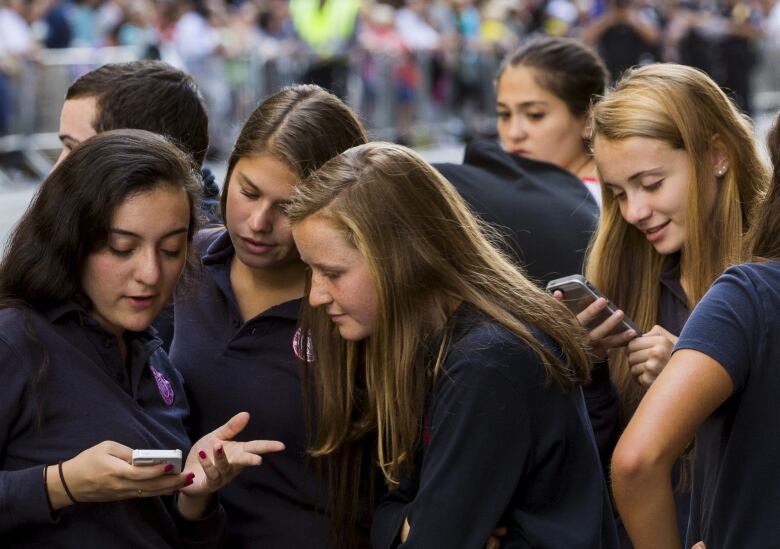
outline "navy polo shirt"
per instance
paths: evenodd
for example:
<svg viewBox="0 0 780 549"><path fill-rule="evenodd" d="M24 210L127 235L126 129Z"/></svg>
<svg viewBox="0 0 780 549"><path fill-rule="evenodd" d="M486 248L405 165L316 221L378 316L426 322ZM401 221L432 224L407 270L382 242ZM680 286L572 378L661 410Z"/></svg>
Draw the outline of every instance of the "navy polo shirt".
<svg viewBox="0 0 780 549"><path fill-rule="evenodd" d="M248 427L238 436L240 440L265 439L285 442L286 451L265 456L260 467L247 468L228 486L222 490L220 500L228 515L226 547L301 548L325 548L329 523L323 509L329 501L324 477L306 456L305 429L299 362L292 348L301 301L297 299L275 306L244 323L230 281L230 265L235 253L227 229L217 231L207 230L198 234L197 243L202 251L203 274L195 294L177 298L175 309L175 334L170 358L186 379L186 388L192 409L189 427L194 439L222 424L236 412L247 411L252 415Z"/></svg>
<svg viewBox="0 0 780 549"><path fill-rule="evenodd" d="M403 478L398 489L387 493L374 515L371 545L377 549L389 549L399 546L398 533L406 516L411 524L410 536L401 547L433 549L482 548L496 526L505 526L508 532L501 540L501 548L615 548L617 541L611 505L581 391L562 392L557 385L546 380L545 369L539 358L521 338L469 305L461 305L451 320L453 330L441 373L430 392L421 447L415 459L415 478ZM560 352L544 334L535 329L531 331L556 356Z"/></svg>
<svg viewBox="0 0 780 549"><path fill-rule="evenodd" d="M89 316L74 305L62 305L44 313L32 312L27 319L18 309L0 309L0 526L0 539L14 546L59 547L108 547L161 548L187 546L192 542L217 544L224 518L219 510L202 521L186 522L175 512L172 498L145 498L103 503L77 503L51 515L48 509L43 481L43 465L69 459L102 441L112 440L134 449L181 449L186 456L190 446L184 426L188 406L181 378L159 346L161 342L149 332L125 333L128 352L127 361L123 360L116 337L106 332ZM34 379L41 360L41 345L48 357L48 367L41 398L36 392ZM42 402L42 425L37 424L38 402ZM38 343L31 342L27 332L31 329Z"/></svg>

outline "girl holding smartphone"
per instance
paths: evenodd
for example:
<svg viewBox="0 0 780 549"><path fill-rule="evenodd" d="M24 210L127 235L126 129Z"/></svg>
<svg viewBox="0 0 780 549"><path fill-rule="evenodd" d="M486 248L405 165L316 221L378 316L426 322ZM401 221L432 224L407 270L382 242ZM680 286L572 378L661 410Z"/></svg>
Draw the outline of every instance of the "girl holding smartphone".
<svg viewBox="0 0 780 549"><path fill-rule="evenodd" d="M372 143L351 149L330 161L297 188L288 210L297 247L311 270L307 300L314 309L303 324L313 359L309 366L317 398L313 401L318 422L313 455L330 457L336 509L349 518L356 515L360 471L378 463L391 490L373 515L372 547L449 548L482 546L499 523L508 530L501 543L544 547L615 547L615 535L610 505L579 383L588 377L589 362L579 344L581 331L563 306L531 282L485 237L485 227L472 215L454 187L414 152L394 144ZM342 523L339 547L352 547L350 523ZM373 440L372 453L366 455L360 442Z"/></svg>
<svg viewBox="0 0 780 549"><path fill-rule="evenodd" d="M195 293L178 297L175 306L175 334L170 357L185 377L192 410L189 426L194 439L213 429L223 415L246 409L254 417L245 435L283 440L286 451L266 460L263 468L246 472L219 496L228 513L226 544L231 547L325 548L329 536L328 495L315 462L306 457L307 444L300 374L301 355L296 330L307 273L294 243L284 208L299 181L338 153L367 140L363 128L353 112L335 96L314 85L298 85L281 90L261 103L243 126L229 161L220 204L226 227L202 231L195 240L204 266Z"/></svg>
<svg viewBox="0 0 780 549"><path fill-rule="evenodd" d="M725 267L743 259L744 237L749 225L749 212L766 187L768 174L757 151L749 121L707 75L695 68L672 64L655 64L629 71L611 92L593 106L592 139L594 153L603 188L603 206L599 226L591 244L586 265L586 277L621 309L593 328L593 320L607 305L605 300L598 300L577 316L582 325L591 328L587 339L598 362L595 372L608 368L619 394L623 426L629 420L645 392L668 362L675 342L691 310ZM681 532L687 524L685 474L679 484L678 519ZM641 336L631 329L610 336L625 314L644 332Z"/></svg>
<svg viewBox="0 0 780 549"><path fill-rule="evenodd" d="M656 547L680 547L681 538L673 523L674 508L669 479L673 463L696 436L691 511L685 548L701 540L709 547L762 547L778 539L774 512L780 504L780 483L775 473L778 453L776 399L780 386L776 365L780 364L780 318L777 313L780 308L780 121L776 121L768 141L774 167L770 190L753 220L750 239L753 263L733 266L719 277L697 305L680 336L669 363L643 399L616 448L613 461L614 491L620 513L637 549Z"/></svg>
<svg viewBox="0 0 780 549"><path fill-rule="evenodd" d="M0 503L0 535L11 546L101 547L115 545L118 539L128 547L216 546L225 516L210 494L231 481L244 466L259 464L261 454L283 450L281 442L232 440L246 425L248 414L239 414L190 445L183 425L189 409L181 379L148 327L169 298L191 257L190 242L197 228L196 213L200 185L189 158L161 136L138 130L107 131L82 143L49 175L12 235L0 267ZM172 474L172 465L131 466L132 449L178 449L190 450L182 474Z"/></svg>

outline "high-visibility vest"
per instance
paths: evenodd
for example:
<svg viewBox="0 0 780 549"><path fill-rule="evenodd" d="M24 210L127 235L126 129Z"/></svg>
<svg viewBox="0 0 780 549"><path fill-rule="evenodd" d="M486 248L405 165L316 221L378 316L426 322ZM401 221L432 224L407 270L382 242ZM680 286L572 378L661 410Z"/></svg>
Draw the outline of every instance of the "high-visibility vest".
<svg viewBox="0 0 780 549"><path fill-rule="evenodd" d="M359 9L361 4L360 0L326 0L320 8L320 0L290 0L289 11L294 28L298 34L319 56L327 58L336 54L351 37L354 33Z"/></svg>

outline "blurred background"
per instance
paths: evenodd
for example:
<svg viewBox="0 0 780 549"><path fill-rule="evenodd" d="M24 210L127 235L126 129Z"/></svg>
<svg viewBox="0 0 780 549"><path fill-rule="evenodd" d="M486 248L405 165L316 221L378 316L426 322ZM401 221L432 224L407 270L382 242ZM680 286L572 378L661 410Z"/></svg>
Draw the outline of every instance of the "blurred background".
<svg viewBox="0 0 780 549"><path fill-rule="evenodd" d="M501 58L527 36L538 33L579 37L601 52L614 79L629 66L669 60L696 66L708 72L756 122L760 137L780 104L780 0L397 0L393 1L311 0L0 0L0 243L51 166L60 148L57 131L65 90L76 77L104 63L147 58L161 59L189 72L197 80L208 106L211 136L209 164L218 174L240 127L260 100L287 84L312 81L335 91L357 111L375 139L390 140L413 146L433 161L459 161L463 143L475 137L495 135L493 78Z"/></svg>

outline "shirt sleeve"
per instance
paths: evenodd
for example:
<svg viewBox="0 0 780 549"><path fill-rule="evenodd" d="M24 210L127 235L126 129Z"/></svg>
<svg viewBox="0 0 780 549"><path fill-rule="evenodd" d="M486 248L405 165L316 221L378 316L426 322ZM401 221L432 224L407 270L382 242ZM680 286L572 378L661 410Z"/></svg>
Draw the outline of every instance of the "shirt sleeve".
<svg viewBox="0 0 780 549"><path fill-rule="evenodd" d="M0 470L0 534L7 533L17 528L39 524L50 524L55 522L48 505L43 476L43 464L19 470ZM29 422L29 418L34 416L29 408L37 406L35 398L28 389L29 379L27 366L6 340L0 336L0 462L7 451L7 446L20 422Z"/></svg>
<svg viewBox="0 0 780 549"><path fill-rule="evenodd" d="M526 362L539 360L529 349L503 356L500 349L491 346L466 353L447 361L432 396L429 414L429 437L424 437L422 465L419 472L419 487L413 497L408 494L388 494L375 514L371 540L377 549L394 548L395 538L406 516L411 526L410 536L401 548L448 549L482 547L493 530L498 526L518 487L530 453L530 434L524 400L509 379L502 374L500 364L508 364L518 368L529 367Z"/></svg>
<svg viewBox="0 0 780 549"><path fill-rule="evenodd" d="M715 360L727 371L733 382L735 392L744 386L754 363L754 357L759 356L764 346L766 325L762 320L761 300L758 291L744 268L736 267L726 271L713 285L696 307L684 327L674 351L688 348L703 353Z"/></svg>
<svg viewBox="0 0 780 549"><path fill-rule="evenodd" d="M174 499L172 506L171 513L180 536L181 545L183 549L208 549L220 547L224 533L226 522L226 513L217 496L215 495L206 513L202 518L195 520L186 519L179 512Z"/></svg>

